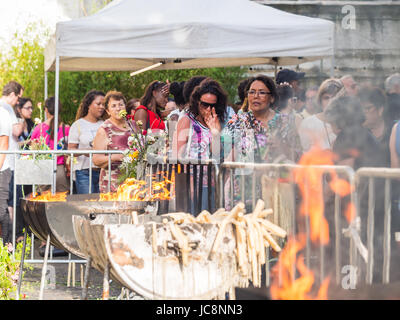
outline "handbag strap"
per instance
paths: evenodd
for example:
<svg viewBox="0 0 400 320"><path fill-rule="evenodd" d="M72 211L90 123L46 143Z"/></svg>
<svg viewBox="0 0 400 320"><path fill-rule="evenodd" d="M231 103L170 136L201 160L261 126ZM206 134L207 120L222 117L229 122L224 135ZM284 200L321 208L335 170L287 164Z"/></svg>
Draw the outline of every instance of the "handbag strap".
<svg viewBox="0 0 400 320"><path fill-rule="evenodd" d="M67 150L68 148L68 139L65 135L65 125L63 122L62 126L64 141L64 143L63 150Z"/></svg>

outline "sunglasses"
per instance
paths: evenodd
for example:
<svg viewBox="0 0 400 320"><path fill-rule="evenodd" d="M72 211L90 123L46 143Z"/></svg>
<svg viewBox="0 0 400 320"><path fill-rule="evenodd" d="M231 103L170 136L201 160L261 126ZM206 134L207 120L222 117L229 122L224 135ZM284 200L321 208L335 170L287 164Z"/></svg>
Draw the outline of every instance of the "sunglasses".
<svg viewBox="0 0 400 320"><path fill-rule="evenodd" d="M200 100L199 104L201 104L199 105L205 109L209 108L207 107L215 108L217 104L218 103L208 103Z"/></svg>

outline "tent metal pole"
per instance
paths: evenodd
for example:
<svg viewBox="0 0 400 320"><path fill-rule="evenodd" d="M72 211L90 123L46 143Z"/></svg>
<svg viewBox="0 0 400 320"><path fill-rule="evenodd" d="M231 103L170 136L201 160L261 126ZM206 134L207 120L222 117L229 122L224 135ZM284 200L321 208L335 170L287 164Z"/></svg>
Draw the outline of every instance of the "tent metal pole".
<svg viewBox="0 0 400 320"><path fill-rule="evenodd" d="M48 73L46 70L44 77L45 82L44 85L44 99L46 100L48 97Z"/></svg>
<svg viewBox="0 0 400 320"><path fill-rule="evenodd" d="M163 62L158 62L160 63L157 63L147 67L141 69L130 73L130 76L133 76L139 74L143 72L148 71L152 69L156 68L164 64Z"/></svg>
<svg viewBox="0 0 400 320"><path fill-rule="evenodd" d="M331 60L330 75L331 78L334 78L334 64L335 62L334 55L332 55Z"/></svg>
<svg viewBox="0 0 400 320"><path fill-rule="evenodd" d="M58 118L59 108L59 102L58 104L59 98L59 65L60 59L58 55L56 56L55 85L55 100L54 121L54 145L53 149L57 151L58 133L58 124L59 116ZM56 180L57 160L57 156L53 161L53 172L55 173L53 176L53 193L55 193L56 185Z"/></svg>

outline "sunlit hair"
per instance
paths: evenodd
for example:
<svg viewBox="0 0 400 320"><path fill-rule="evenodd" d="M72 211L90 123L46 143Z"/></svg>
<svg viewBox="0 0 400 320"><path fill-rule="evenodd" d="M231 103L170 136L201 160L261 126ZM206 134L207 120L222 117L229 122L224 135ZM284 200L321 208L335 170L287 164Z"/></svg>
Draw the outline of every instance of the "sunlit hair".
<svg viewBox="0 0 400 320"><path fill-rule="evenodd" d="M96 98L96 97L101 96L105 96L104 92L93 89L86 93L86 94L82 100L78 109L77 112L75 120L77 120L84 117L88 114L89 108L89 107Z"/></svg>
<svg viewBox="0 0 400 320"><path fill-rule="evenodd" d="M45 109L47 109L50 115L54 116L55 112L55 97L54 96L47 98L45 101ZM52 117L49 124L50 130L49 134L52 139L54 135L54 117ZM59 124L62 124L61 114L62 106L61 102L59 100L58 103L58 108L59 120Z"/></svg>
<svg viewBox="0 0 400 320"><path fill-rule="evenodd" d="M127 104L127 100L126 99L122 93L117 91L108 91L106 95L104 101L104 105L106 110L108 110L110 99L119 100L123 100L125 105Z"/></svg>
<svg viewBox="0 0 400 320"><path fill-rule="evenodd" d="M331 78L322 82L318 90L317 96L317 100L320 106L322 106L322 97L324 94L328 94L333 96L334 98L343 88L343 93L344 91L344 85L339 79Z"/></svg>
<svg viewBox="0 0 400 320"><path fill-rule="evenodd" d="M400 86L400 73L396 73L391 75L387 78L386 79L384 83L385 91L388 93L394 89L395 87Z"/></svg>
<svg viewBox="0 0 400 320"><path fill-rule="evenodd" d="M227 94L222 88L218 82L210 78L206 78L197 86L196 86L191 95L190 100L189 110L195 117L199 115L199 103L202 96L206 94L212 94L216 96L217 100L215 108L215 111L220 122L224 122L226 114L227 102Z"/></svg>
<svg viewBox="0 0 400 320"><path fill-rule="evenodd" d="M264 83L264 84L269 90L273 99L273 103L272 101L269 108L274 109L275 107L279 102L279 96L278 96L275 83L273 79L267 76L263 75L257 75L257 76L250 78L250 79L246 87L245 93L247 94L253 82L258 81L260 81ZM249 103L243 104L242 109L243 112L247 112L249 108L249 104L247 104Z"/></svg>
<svg viewBox="0 0 400 320"><path fill-rule="evenodd" d="M150 105L153 98L153 92L154 90L158 91L162 89L166 84L166 83L159 81L156 80L152 82L146 87L144 94L140 99L140 104L147 107Z"/></svg>
<svg viewBox="0 0 400 320"><path fill-rule="evenodd" d="M3 88L2 95L4 96L8 96L12 93L16 94L14 95L19 95L22 89L23 91L24 89L24 88L21 84L17 82L12 80L13 81L9 81Z"/></svg>

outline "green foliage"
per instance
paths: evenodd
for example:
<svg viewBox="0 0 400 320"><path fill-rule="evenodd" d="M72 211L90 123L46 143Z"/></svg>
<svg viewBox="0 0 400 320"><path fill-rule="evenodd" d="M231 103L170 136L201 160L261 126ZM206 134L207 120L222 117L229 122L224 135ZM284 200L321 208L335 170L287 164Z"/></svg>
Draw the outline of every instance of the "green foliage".
<svg viewBox="0 0 400 320"><path fill-rule="evenodd" d="M237 86L241 79L245 77L246 68L236 67L229 68L218 68L196 69L170 70L159 71L153 70L131 77L129 72L60 72L60 100L62 107L60 118L69 125L75 120L76 112L83 97L91 88L104 91L115 90L122 92L128 100L132 98L141 98L147 85L154 80L164 81L169 80L170 82L187 80L196 75L204 75L219 81L228 94L230 104L236 102ZM7 53L0 54L0 87L4 86L9 80L16 80L25 87L24 96L32 99L34 107L39 102L44 102L44 45L49 37L49 30L44 28L41 23L32 23L23 31L15 34L12 44ZM48 72L48 97L55 94L55 72ZM34 108L33 118L39 117L39 108ZM38 35L37 29L45 30Z"/></svg>
<svg viewBox="0 0 400 320"><path fill-rule="evenodd" d="M0 300L8 300L12 299L10 295L16 291L16 287L20 270L20 262L22 255L22 249L23 243L21 242L17 244L15 252L15 256L14 258L7 245L3 245L3 241L0 241ZM31 238L27 235L26 243L25 258L27 258L29 254L31 245ZM24 268L32 269L32 267L24 262Z"/></svg>
<svg viewBox="0 0 400 320"><path fill-rule="evenodd" d="M30 97L34 103L42 101L44 96L44 50L41 44L43 37L47 37L48 33L41 23L28 24L27 29L20 33L15 33L11 41L12 45L8 50L4 50L0 55L0 89L9 81L14 80L22 84L25 88L24 93L24 97ZM44 34L39 35L37 29L45 29ZM36 109L34 115L39 114Z"/></svg>
<svg viewBox="0 0 400 320"><path fill-rule="evenodd" d="M196 69L149 71L140 74L133 77L130 76L130 72L60 72L60 100L63 107L61 117L66 123L72 123L75 119L76 112L81 101L85 94L91 89L95 89L104 91L115 90L122 92L128 100L132 98L140 98L143 94L147 85L154 80L165 81L168 79L170 82L187 80L194 76L201 75L210 77L218 81L227 92L230 104L233 104L237 99L237 87L240 81L245 77L246 69L239 67L232 67L228 68L216 68ZM54 94L55 82L54 73L49 73L49 96Z"/></svg>

